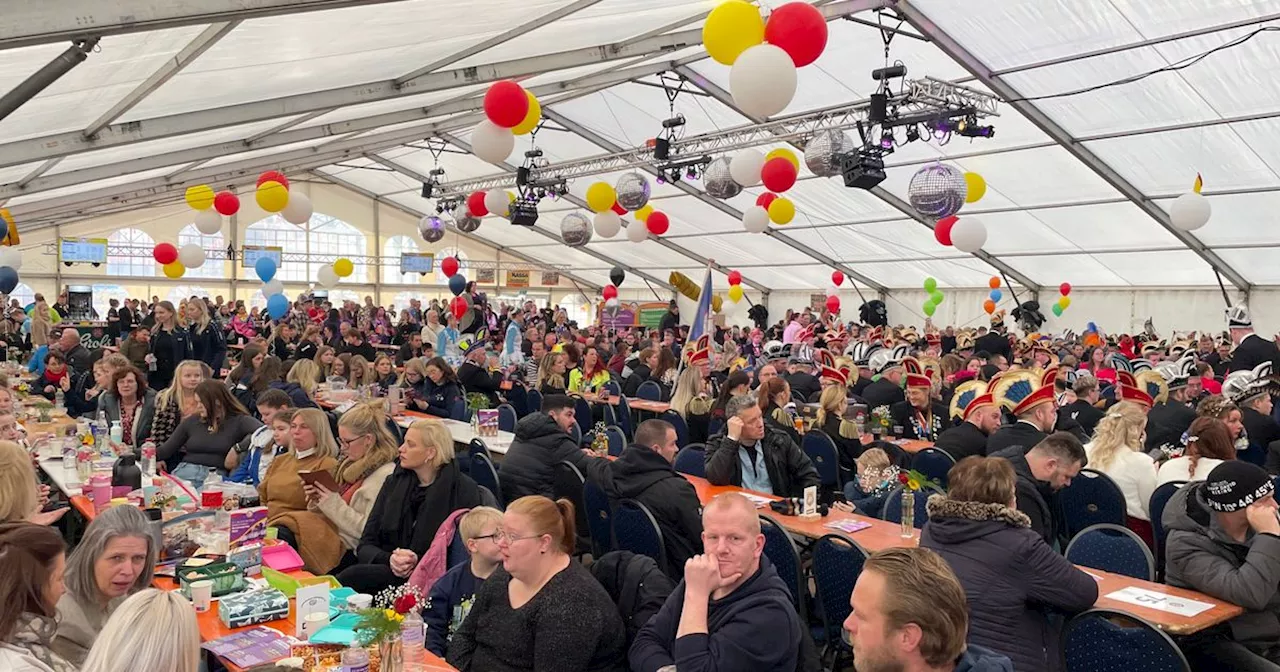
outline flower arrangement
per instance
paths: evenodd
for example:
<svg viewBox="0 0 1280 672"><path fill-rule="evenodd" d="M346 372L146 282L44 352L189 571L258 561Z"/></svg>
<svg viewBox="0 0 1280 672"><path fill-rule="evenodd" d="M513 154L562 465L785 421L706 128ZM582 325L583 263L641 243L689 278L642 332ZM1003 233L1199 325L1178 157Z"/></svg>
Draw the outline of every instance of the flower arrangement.
<svg viewBox="0 0 1280 672"><path fill-rule="evenodd" d="M899 472L897 477L899 483L903 485L909 491L914 492L918 492L923 488L925 484L939 484L938 479L931 479L917 470L912 469Z"/></svg>
<svg viewBox="0 0 1280 672"><path fill-rule="evenodd" d="M51 422L53 405L48 401L42 398L32 403L32 406L36 409L38 422L43 423Z"/></svg>
<svg viewBox="0 0 1280 672"><path fill-rule="evenodd" d="M359 641L362 646L377 644L400 636L401 624L408 613L420 609L424 601L420 589L407 583L401 586L386 589L376 596L374 607L359 610L360 621L356 628Z"/></svg>
<svg viewBox="0 0 1280 672"><path fill-rule="evenodd" d="M470 411L482 410L488 410L490 407L489 398L484 393L473 393L466 394L467 406Z"/></svg>
<svg viewBox="0 0 1280 672"><path fill-rule="evenodd" d="M874 433L886 433L891 424L891 416L889 408L886 404L872 408L870 412L871 422L871 427ZM878 427L879 431L875 431Z"/></svg>
<svg viewBox="0 0 1280 672"><path fill-rule="evenodd" d="M16 389L19 399L26 399L30 392L31 388L29 383L25 382L21 382L17 385Z"/></svg>

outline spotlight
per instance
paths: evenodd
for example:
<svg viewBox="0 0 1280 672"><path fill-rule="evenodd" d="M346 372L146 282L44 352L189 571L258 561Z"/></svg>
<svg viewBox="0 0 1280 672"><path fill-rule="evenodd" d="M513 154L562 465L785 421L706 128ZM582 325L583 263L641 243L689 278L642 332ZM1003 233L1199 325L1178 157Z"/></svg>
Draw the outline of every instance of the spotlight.
<svg viewBox="0 0 1280 672"><path fill-rule="evenodd" d="M665 174L659 173L656 177L656 182L659 184L666 184Z"/></svg>
<svg viewBox="0 0 1280 672"><path fill-rule="evenodd" d="M445 210L444 206L439 204L436 206L436 210L437 214L443 214Z"/></svg>
<svg viewBox="0 0 1280 672"><path fill-rule="evenodd" d="M687 170L685 175L686 179L693 180L697 179L698 175L696 167L691 166Z"/></svg>
<svg viewBox="0 0 1280 672"><path fill-rule="evenodd" d="M885 150L891 150L894 146L894 137L891 131L886 130L882 134L880 142L880 147Z"/></svg>
<svg viewBox="0 0 1280 672"><path fill-rule="evenodd" d="M909 124L906 129L906 138L908 143L920 140L919 127L915 124Z"/></svg>

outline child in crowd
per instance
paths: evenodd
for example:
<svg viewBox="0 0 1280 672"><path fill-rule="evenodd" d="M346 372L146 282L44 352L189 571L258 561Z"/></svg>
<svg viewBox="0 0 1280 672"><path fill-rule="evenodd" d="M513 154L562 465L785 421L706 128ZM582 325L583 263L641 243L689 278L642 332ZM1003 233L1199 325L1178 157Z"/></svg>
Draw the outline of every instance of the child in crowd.
<svg viewBox="0 0 1280 672"><path fill-rule="evenodd" d="M50 350L46 355L44 371L39 380L41 395L50 400L54 399L58 390L66 391L69 387L69 375L65 360L62 354L55 350ZM64 388L64 381L68 381L68 386Z"/></svg>
<svg viewBox="0 0 1280 672"><path fill-rule="evenodd" d="M361 355L353 355L347 363L348 369L348 386L352 389L356 389L368 384L372 384L376 382L370 363Z"/></svg>
<svg viewBox="0 0 1280 672"><path fill-rule="evenodd" d="M425 648L443 658L446 654L449 640L468 614L473 603L475 593L489 576L502 562L502 555L497 540L503 517L502 511L484 506L474 508L460 518L458 528L470 556L470 562L458 562L432 586L423 615L426 626Z"/></svg>
<svg viewBox="0 0 1280 672"><path fill-rule="evenodd" d="M867 516L879 518L883 513L884 504L888 495L898 484L898 469L892 465L887 453L879 448L870 448L855 460L857 476L845 485L845 496L849 503L853 504L857 512Z"/></svg>
<svg viewBox="0 0 1280 672"><path fill-rule="evenodd" d="M231 472L226 481L259 485L271 462L277 454L288 448L288 422L285 422L282 445L273 422L277 416L288 410L291 419L291 401L287 393L277 389L269 389L257 398L257 410L264 424L227 454L224 466Z"/></svg>

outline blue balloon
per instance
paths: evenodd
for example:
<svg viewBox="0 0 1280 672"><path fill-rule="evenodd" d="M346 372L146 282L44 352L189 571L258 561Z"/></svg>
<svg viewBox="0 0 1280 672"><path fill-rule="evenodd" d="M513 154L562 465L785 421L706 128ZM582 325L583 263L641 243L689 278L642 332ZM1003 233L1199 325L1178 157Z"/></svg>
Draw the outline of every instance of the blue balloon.
<svg viewBox="0 0 1280 672"><path fill-rule="evenodd" d="M449 286L450 290L454 296L460 295L465 291L467 280L461 273L457 273L449 278Z"/></svg>
<svg viewBox="0 0 1280 672"><path fill-rule="evenodd" d="M1087 325L1087 331L1092 332L1096 332L1097 330L1096 324L1093 322L1089 322Z"/></svg>
<svg viewBox="0 0 1280 672"><path fill-rule="evenodd" d="M264 283L269 282L275 275L277 271L277 266L275 261L271 257L263 256L257 259L255 263L255 270L260 280Z"/></svg>
<svg viewBox="0 0 1280 672"><path fill-rule="evenodd" d="M11 293L15 289L19 283L19 277L17 271L13 268L8 266L0 267L0 292L7 294Z"/></svg>
<svg viewBox="0 0 1280 672"><path fill-rule="evenodd" d="M289 308L289 300L282 294L275 294L267 298L267 312L272 319L278 320L284 317Z"/></svg>
<svg viewBox="0 0 1280 672"><path fill-rule="evenodd" d="M1002 297L1002 292L998 289L992 289L990 293L990 298L992 301L999 302Z"/></svg>

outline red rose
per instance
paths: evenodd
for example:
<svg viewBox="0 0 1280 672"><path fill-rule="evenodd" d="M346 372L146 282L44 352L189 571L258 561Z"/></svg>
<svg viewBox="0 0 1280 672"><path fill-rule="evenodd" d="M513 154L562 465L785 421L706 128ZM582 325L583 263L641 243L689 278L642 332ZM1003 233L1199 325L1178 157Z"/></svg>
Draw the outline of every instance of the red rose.
<svg viewBox="0 0 1280 672"><path fill-rule="evenodd" d="M898 479L901 484L906 485L909 481L909 476L904 472L899 472Z"/></svg>
<svg viewBox="0 0 1280 672"><path fill-rule="evenodd" d="M416 597L412 594L406 593L397 598L392 606L397 613L403 614L407 613L415 607L416 603Z"/></svg>

